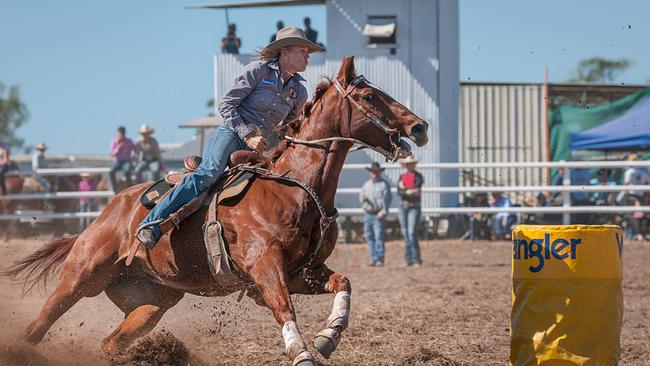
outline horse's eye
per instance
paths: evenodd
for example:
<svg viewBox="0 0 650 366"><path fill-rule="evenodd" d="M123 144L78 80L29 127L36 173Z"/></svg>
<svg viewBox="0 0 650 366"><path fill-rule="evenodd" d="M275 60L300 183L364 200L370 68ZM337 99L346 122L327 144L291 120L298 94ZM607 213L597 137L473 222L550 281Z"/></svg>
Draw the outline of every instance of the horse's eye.
<svg viewBox="0 0 650 366"><path fill-rule="evenodd" d="M373 100L373 95L371 94L366 94L368 95L364 95L363 98L365 100L368 102L372 102Z"/></svg>

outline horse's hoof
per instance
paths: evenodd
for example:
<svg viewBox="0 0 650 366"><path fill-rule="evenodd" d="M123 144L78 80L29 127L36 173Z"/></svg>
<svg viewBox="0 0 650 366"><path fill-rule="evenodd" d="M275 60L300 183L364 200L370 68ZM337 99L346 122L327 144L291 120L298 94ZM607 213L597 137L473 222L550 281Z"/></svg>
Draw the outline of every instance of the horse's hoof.
<svg viewBox="0 0 650 366"><path fill-rule="evenodd" d="M300 353L299 355L294 358L292 365L295 366L318 366L318 365L312 355L307 351Z"/></svg>
<svg viewBox="0 0 650 366"><path fill-rule="evenodd" d="M314 339L314 345L317 350L321 355L327 359L331 356L332 352L336 349L340 339L340 333L332 328L327 328L317 334Z"/></svg>

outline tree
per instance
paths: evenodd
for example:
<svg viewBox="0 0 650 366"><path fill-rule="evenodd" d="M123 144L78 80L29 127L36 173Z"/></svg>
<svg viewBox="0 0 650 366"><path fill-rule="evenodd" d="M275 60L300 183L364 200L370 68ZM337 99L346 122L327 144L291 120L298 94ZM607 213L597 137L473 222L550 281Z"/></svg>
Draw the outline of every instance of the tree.
<svg viewBox="0 0 650 366"><path fill-rule="evenodd" d="M208 108L210 108L210 112L208 114L209 118L210 117L214 116L214 107L215 103L214 98L211 98L207 101L206 106Z"/></svg>
<svg viewBox="0 0 650 366"><path fill-rule="evenodd" d="M613 82L616 76L627 69L631 65L631 61L626 59L611 60L598 57L594 57L587 59L580 61L573 77L568 81L575 82Z"/></svg>
<svg viewBox="0 0 650 366"><path fill-rule="evenodd" d="M27 121L29 113L26 106L22 102L20 98L19 88L16 86L12 86L7 89L4 84L0 83L0 141L10 148L22 148L24 144L24 140L16 136L16 130Z"/></svg>

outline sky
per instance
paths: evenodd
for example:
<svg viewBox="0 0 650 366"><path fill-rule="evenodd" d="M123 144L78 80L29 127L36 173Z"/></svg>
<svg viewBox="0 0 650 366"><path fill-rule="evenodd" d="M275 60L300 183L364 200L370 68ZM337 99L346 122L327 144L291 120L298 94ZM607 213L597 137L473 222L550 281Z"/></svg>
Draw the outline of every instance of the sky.
<svg viewBox="0 0 650 366"><path fill-rule="evenodd" d="M184 9L194 2L149 0L126 1L46 0L0 0L0 82L6 85L17 85L30 112L29 122L17 132L32 146L45 141L52 154L106 153L117 126L125 125L132 138L139 124L145 122L155 127L158 140L165 143L186 141L192 137L192 131L176 128L180 124L207 115L206 101L212 96L212 57L219 49L219 42L226 29L225 13L221 10ZM460 0L460 81L538 82L543 80L544 66L548 66L550 81L559 82L569 79L581 59L592 57L625 58L632 61L632 66L617 78L616 83L642 84L650 82L650 23L645 19L650 12L650 1L558 0ZM311 16L313 28L319 31L319 40L325 44L325 6L302 6L298 7L229 10L230 21L237 24L243 53L249 53L264 46L275 29L275 23L282 19L286 25L302 26L302 17Z"/></svg>

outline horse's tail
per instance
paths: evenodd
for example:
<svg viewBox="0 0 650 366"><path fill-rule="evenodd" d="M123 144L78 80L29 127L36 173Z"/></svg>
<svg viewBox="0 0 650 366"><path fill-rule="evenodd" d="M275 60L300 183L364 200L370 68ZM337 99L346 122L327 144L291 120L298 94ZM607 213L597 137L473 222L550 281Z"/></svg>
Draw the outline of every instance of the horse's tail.
<svg viewBox="0 0 650 366"><path fill-rule="evenodd" d="M0 275L6 276L14 280L23 280L23 295L29 292L40 282L45 287L49 278L58 272L61 265L67 257L79 235L73 236L66 236L54 239L46 243L39 249L30 255L20 260L10 267L4 270L0 271Z"/></svg>

